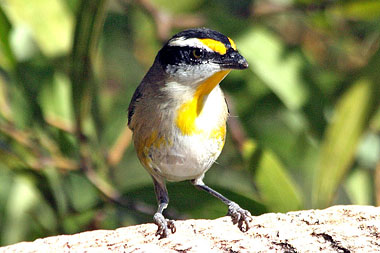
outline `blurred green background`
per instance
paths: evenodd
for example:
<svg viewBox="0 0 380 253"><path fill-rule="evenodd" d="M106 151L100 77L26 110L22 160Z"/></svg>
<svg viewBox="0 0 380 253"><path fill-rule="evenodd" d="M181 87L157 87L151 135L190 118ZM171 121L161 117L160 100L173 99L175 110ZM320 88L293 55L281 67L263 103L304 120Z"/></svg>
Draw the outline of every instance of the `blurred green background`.
<svg viewBox="0 0 380 253"><path fill-rule="evenodd" d="M0 246L52 235L73 233L95 229L111 229L151 221L156 205L151 179L137 160L127 125L127 110L131 96L162 45L171 35L186 28L204 26L217 30L231 37L250 64L249 70L232 72L222 83L231 111L226 145L218 161L206 175L205 182L257 215L267 212L282 212L341 204L380 205L380 1L242 0L32 0L0 0ZM168 184L170 203L166 216L176 219L193 218L215 218L226 214L227 208L216 199L196 189L188 182Z"/></svg>

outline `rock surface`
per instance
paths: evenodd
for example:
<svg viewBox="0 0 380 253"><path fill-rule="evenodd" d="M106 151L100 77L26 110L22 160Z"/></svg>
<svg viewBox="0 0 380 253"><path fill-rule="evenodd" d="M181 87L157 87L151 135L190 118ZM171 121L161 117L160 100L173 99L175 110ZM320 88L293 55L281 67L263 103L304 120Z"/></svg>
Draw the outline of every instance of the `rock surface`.
<svg viewBox="0 0 380 253"><path fill-rule="evenodd" d="M230 217L225 217L214 220L194 220L176 221L177 232L164 239L160 240L154 235L157 227L153 224L146 224L122 228L115 230L99 230L70 235L62 235L39 239L32 242L24 242L0 248L0 252L133 252L278 252L380 252L380 207L364 206L336 206L323 210L311 210L292 212L286 214L276 213L270 213L255 217L251 223L251 229L243 234L231 221Z"/></svg>

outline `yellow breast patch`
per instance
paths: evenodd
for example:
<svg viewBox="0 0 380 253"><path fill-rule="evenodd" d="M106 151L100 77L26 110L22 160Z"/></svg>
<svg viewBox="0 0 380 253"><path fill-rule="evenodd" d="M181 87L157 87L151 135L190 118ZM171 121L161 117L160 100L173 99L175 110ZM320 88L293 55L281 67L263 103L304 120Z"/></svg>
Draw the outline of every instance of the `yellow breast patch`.
<svg viewBox="0 0 380 253"><path fill-rule="evenodd" d="M210 77L201 84L197 88L192 99L182 104L177 111L176 122L177 127L179 128L183 135L189 135L200 134L203 130L197 128L195 122L197 118L200 114L203 107L204 97L210 93L223 79L231 70L225 70L216 73Z"/></svg>

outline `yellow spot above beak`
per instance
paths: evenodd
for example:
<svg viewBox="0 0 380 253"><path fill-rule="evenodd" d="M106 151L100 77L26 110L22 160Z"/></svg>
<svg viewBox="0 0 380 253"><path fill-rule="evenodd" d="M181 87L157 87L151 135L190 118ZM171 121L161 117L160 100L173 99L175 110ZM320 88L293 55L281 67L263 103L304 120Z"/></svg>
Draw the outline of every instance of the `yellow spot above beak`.
<svg viewBox="0 0 380 253"><path fill-rule="evenodd" d="M236 44L235 43L232 39L228 37L229 43L230 41L231 47L235 50L237 50Z"/></svg>
<svg viewBox="0 0 380 253"><path fill-rule="evenodd" d="M208 39L199 39L202 43L214 51L220 53L218 54L222 55L226 54L227 50L225 46L222 42L212 39L206 38Z"/></svg>

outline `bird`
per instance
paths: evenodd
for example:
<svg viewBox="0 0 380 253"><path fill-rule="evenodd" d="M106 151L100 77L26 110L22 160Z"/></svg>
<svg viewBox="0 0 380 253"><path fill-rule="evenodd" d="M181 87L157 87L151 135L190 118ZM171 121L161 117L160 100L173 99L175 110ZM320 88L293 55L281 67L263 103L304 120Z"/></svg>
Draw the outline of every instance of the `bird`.
<svg viewBox="0 0 380 253"><path fill-rule="evenodd" d="M153 217L154 222L158 226L156 234L161 239L176 231L174 221L164 217L163 212L168 206L169 198L166 186L166 181L189 181L197 188L205 191L224 202L228 207L228 214L241 231L246 232L249 228L249 223L252 219L250 212L208 186L203 181L205 174L221 153L225 142L226 130L226 123L229 113L227 103L219 84L233 69L240 70L248 68L248 64L246 60L239 52L234 41L221 33L208 28L193 28L179 32L169 39L159 51L152 65L133 94L128 110L128 126L132 131L132 137L137 155L141 163L152 177L158 208Z"/></svg>

